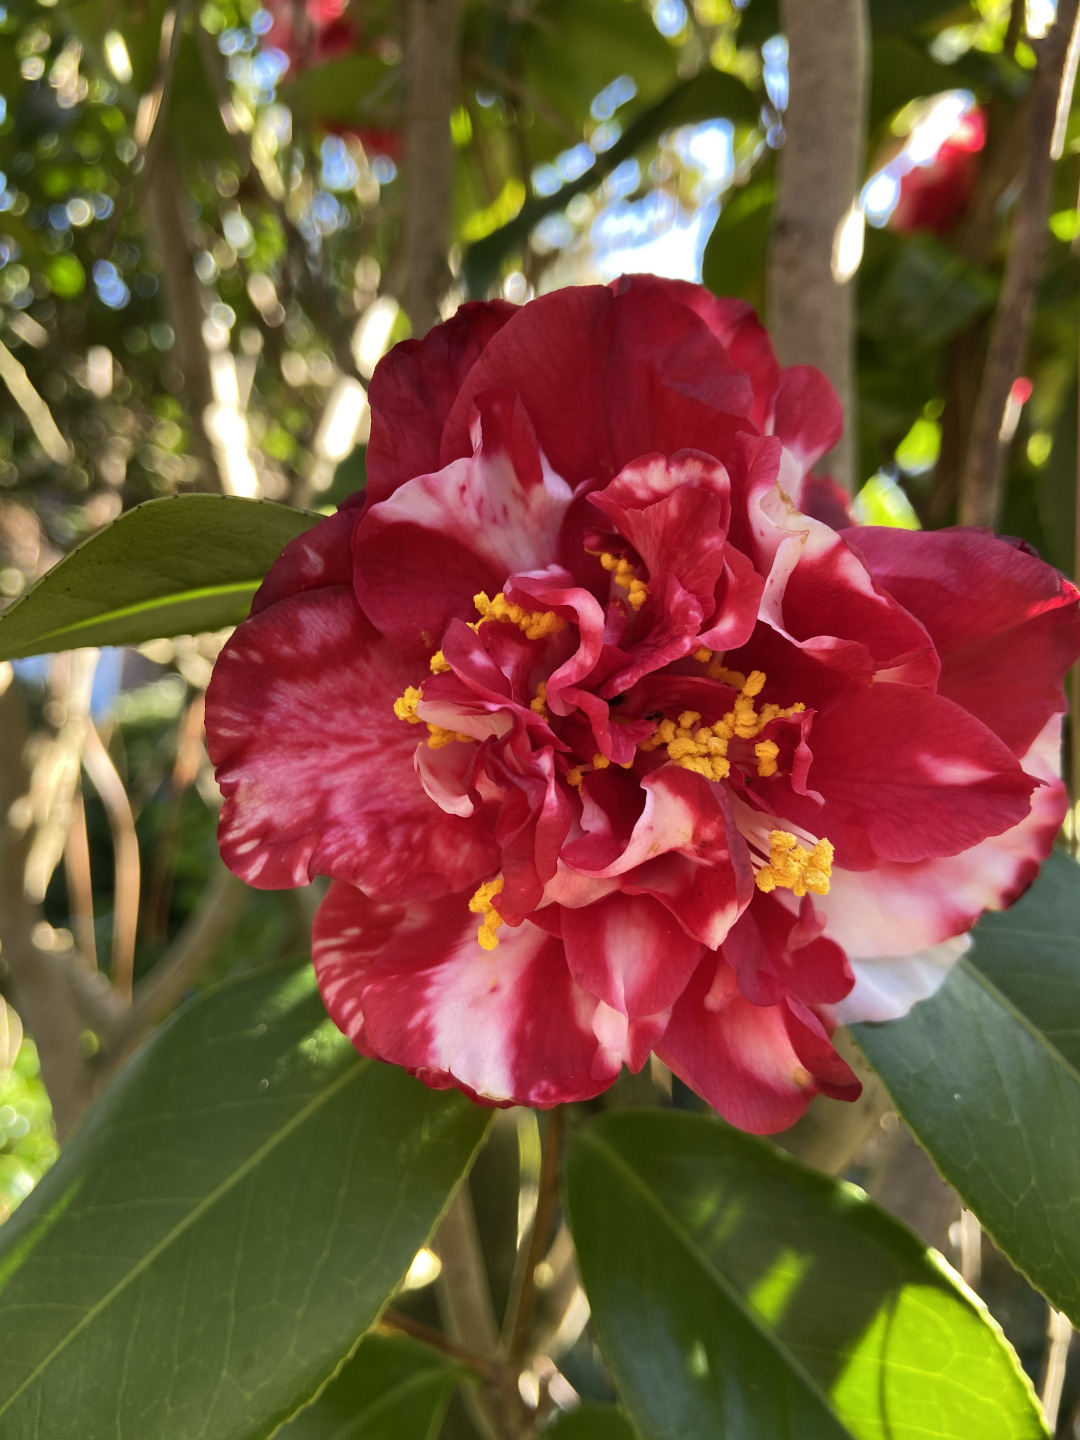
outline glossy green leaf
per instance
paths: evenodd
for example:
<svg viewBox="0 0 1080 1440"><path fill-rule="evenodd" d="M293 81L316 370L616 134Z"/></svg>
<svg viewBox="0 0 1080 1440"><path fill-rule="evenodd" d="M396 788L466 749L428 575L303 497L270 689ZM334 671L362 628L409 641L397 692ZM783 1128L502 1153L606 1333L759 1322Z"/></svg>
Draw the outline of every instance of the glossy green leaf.
<svg viewBox="0 0 1080 1440"><path fill-rule="evenodd" d="M260 500L197 494L150 501L127 512L73 550L0 617L0 660L85 646L140 643L152 639L219 629L242 621L264 576L283 547L323 517Z"/></svg>
<svg viewBox="0 0 1080 1440"><path fill-rule="evenodd" d="M461 1369L425 1346L399 1336L372 1334L365 1338L355 1354L316 1400L278 1431L275 1440L434 1440L453 1388L461 1376Z"/></svg>
<svg viewBox="0 0 1080 1440"><path fill-rule="evenodd" d="M708 1118L675 1113L622 1111L591 1120L572 1143L567 1180L570 1216L596 1332L623 1402L643 1440L713 1440L717 1437L767 1436L772 1440L1033 1440L1047 1434L1029 1385L994 1322L941 1262L855 1188L803 1168L768 1144Z"/></svg>
<svg viewBox="0 0 1080 1440"><path fill-rule="evenodd" d="M975 948L955 966L939 992L896 1022L852 1027L852 1033L884 1081L897 1106L937 1165L1001 1248L1054 1305L1080 1324L1080 873L1072 859L1055 852L1026 896L1008 912L986 915L974 930Z"/></svg>
<svg viewBox="0 0 1080 1440"><path fill-rule="evenodd" d="M43 1440L68 1433L76 1416L80 1440L188 1440L260 1440L317 1394L377 1315L436 1222L487 1126L489 1115L455 1093L429 1091L399 1070L359 1057L326 1016L308 967L250 974L202 997L172 1019L110 1086L42 1183L0 1233L0 1431L4 1440Z"/></svg>

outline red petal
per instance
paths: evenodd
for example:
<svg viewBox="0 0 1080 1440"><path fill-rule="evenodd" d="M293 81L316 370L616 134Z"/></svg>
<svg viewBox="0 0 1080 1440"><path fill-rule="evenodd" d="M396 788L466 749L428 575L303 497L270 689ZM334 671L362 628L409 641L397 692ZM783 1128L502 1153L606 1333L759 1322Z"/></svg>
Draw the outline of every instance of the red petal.
<svg viewBox="0 0 1080 1440"><path fill-rule="evenodd" d="M644 454L694 448L722 457L734 435L747 428L753 400L750 383L709 330L692 312L652 287L629 282L617 296L604 287L572 287L542 296L528 304L491 341L466 378L446 425L440 456L444 464L468 452L470 415L475 398L488 389L511 388L520 395L553 468L573 483L605 484L633 459Z"/></svg>
<svg viewBox="0 0 1080 1440"><path fill-rule="evenodd" d="M405 481L440 469L440 445L443 426L466 376L494 335L520 311L505 301L465 303L447 322L436 326L422 339L407 340L395 346L378 364L370 382L371 430L366 459L369 505L385 499Z"/></svg>
<svg viewBox="0 0 1080 1440"><path fill-rule="evenodd" d="M353 578L352 537L361 512L356 505L347 505L289 543L274 563L253 599L250 613L254 616L278 601L300 592L332 586L351 586Z"/></svg>
<svg viewBox="0 0 1080 1440"><path fill-rule="evenodd" d="M689 937L666 908L647 895L615 894L578 910L563 910L561 932L571 973L580 985L616 1010L632 1018L650 1016L670 1007L684 988L704 952L701 943Z"/></svg>
<svg viewBox="0 0 1080 1440"><path fill-rule="evenodd" d="M864 557L873 577L927 628L941 658L939 691L982 720L1018 755L1026 751L1051 716L1064 710L1063 676L1080 652L1080 616L1075 588L1047 563L987 533L966 528L928 533L871 527L845 531L850 543Z"/></svg>
<svg viewBox="0 0 1080 1440"><path fill-rule="evenodd" d="M467 912L468 895L448 896L430 903L390 906L378 904L345 884L335 883L319 910L314 927L313 956L320 987L330 1015L361 1052L405 1067L435 1089L452 1085L493 1103L548 1106L592 1097L612 1083L621 1063L598 1039L592 1026L599 1005L570 978L561 941L528 922L516 929L503 926L495 951L483 951L477 940L477 917Z"/></svg>
<svg viewBox="0 0 1080 1440"><path fill-rule="evenodd" d="M491 595L501 590L508 574L547 567L559 554L561 529L572 497L569 487L543 463L520 405L508 405L503 393L483 397L474 431L475 445L471 457L455 461L439 473L423 474L399 486L387 500L368 509L355 534L356 591L364 609L380 631L408 650L435 649L452 618L470 620L475 614L473 596L483 589Z"/></svg>
<svg viewBox="0 0 1080 1440"><path fill-rule="evenodd" d="M675 1006L666 1031L656 1048L657 1056L729 1122L752 1133L771 1133L788 1128L801 1116L819 1087L793 1043L788 1028L788 1011L785 1005L754 1006L740 993L734 972L723 958L709 953L703 960Z"/></svg>
<svg viewBox="0 0 1080 1440"><path fill-rule="evenodd" d="M391 704L416 677L414 668L374 632L357 607L351 591L336 587L307 592L281 601L239 626L221 654L207 693L206 722L208 746L225 800L218 834L224 859L237 874L260 889L304 885L317 874L346 879L386 898L433 896L480 881L498 866L489 815L466 820L443 813L422 791L412 760L423 730L396 720Z"/></svg>
<svg viewBox="0 0 1080 1440"><path fill-rule="evenodd" d="M1034 782L992 732L951 701L915 687L879 683L816 715L809 741L813 756L807 784L823 797L823 805L794 794L785 802L784 815L815 834L827 836L835 846L840 866L866 869L878 859L914 861L936 856L955 855L1019 823L1029 811Z"/></svg>

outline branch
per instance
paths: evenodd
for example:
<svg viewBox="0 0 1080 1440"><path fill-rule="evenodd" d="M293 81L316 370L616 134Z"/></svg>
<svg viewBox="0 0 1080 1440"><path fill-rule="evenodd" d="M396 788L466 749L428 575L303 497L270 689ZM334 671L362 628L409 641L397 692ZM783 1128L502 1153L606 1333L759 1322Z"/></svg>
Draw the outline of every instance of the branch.
<svg viewBox="0 0 1080 1440"><path fill-rule="evenodd" d="M66 465L73 459L70 447L58 427L47 404L32 384L25 369L8 347L0 339L0 376L15 403L24 414L42 448L50 460L59 465Z"/></svg>
<svg viewBox="0 0 1080 1440"><path fill-rule="evenodd" d="M868 25L864 0L781 0L781 24L789 46L789 101L784 117L785 140L779 155L777 191L769 253L768 286L768 324L782 365L811 364L821 369L835 388L843 407L845 430L830 458L833 478L850 492L854 489L857 450L854 395L854 276L861 253L861 218L857 206L864 161Z"/></svg>
<svg viewBox="0 0 1080 1440"><path fill-rule="evenodd" d="M34 833L29 815L19 815L32 781L25 757L29 733L25 704L13 681L10 667L0 666L0 730L5 742L0 748L0 943L17 1010L38 1047L43 1079L49 1094L58 1139L64 1140L88 1104L91 1093L91 1071L79 1041L85 1026L74 1000L72 979L78 968L73 949L57 950L44 942L56 932L44 928L40 907L25 895L26 865Z"/></svg>
<svg viewBox="0 0 1080 1440"><path fill-rule="evenodd" d="M415 337L423 336L439 318L439 305L448 290L451 278L448 261L454 155L449 122L458 89L461 0L407 0L406 14L404 164L404 216L405 306Z"/></svg>
<svg viewBox="0 0 1080 1440"><path fill-rule="evenodd" d="M125 787L91 719L86 726L82 759L84 767L106 810L111 833L114 853L114 888L111 978L119 997L129 1001L131 996L140 889L140 856L134 820Z"/></svg>
<svg viewBox="0 0 1080 1440"><path fill-rule="evenodd" d="M565 1111L561 1106L549 1111L542 1157L536 1209L531 1230L520 1290L514 1307L507 1353L511 1364L519 1369L525 1358L531 1331L536 1298L536 1270L545 1255L558 1201L559 1180L566 1123Z"/></svg>
<svg viewBox="0 0 1080 1440"><path fill-rule="evenodd" d="M1007 443L1001 436L1009 393L1025 359L1038 282L1042 269L1053 174L1052 142L1071 40L1080 7L1077 0L1060 0L1055 20L1041 47L1037 71L1032 84L1025 151L1024 177L998 305L996 309L960 482L959 523L992 526L998 517Z"/></svg>

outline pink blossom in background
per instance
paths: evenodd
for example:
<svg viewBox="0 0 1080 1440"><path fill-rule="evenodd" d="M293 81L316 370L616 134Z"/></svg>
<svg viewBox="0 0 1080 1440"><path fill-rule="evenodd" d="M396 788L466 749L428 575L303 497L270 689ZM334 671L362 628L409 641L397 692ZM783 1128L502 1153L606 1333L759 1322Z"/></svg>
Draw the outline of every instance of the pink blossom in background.
<svg viewBox="0 0 1080 1440"><path fill-rule="evenodd" d="M966 211L973 194L979 166L979 155L985 145L987 128L985 113L977 108L963 115L952 133L939 148L929 164L915 167L901 177L898 201L889 218L889 227L903 235L926 230L944 236L951 231Z"/></svg>
<svg viewBox="0 0 1080 1440"><path fill-rule="evenodd" d="M853 1099L860 1087L829 1039L836 1020L897 1017L937 986L979 913L1016 900L1048 853L1066 808L1058 757L1063 674L1080 651L1076 590L1026 549L983 532L835 528L800 507L844 520L834 495L807 475L840 435L840 405L817 371L780 367L751 309L687 284L638 275L604 287L565 289L518 308L500 301L467 305L423 340L397 345L374 373L367 492L285 549L222 655L207 695L207 739L225 799L219 839L228 864L251 884L272 889L332 877L313 932L316 973L330 1014L361 1051L493 1103L553 1104L593 1096L654 1053L735 1125L763 1133L791 1125L815 1093Z"/></svg>

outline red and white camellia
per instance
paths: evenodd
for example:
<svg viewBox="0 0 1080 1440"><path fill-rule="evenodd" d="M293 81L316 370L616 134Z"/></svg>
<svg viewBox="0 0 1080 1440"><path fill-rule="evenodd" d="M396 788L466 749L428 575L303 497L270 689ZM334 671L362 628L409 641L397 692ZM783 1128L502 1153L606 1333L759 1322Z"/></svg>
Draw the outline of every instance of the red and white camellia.
<svg viewBox="0 0 1080 1440"><path fill-rule="evenodd" d="M607 287L565 289L518 308L500 302L467 305L425 339L398 345L372 378L368 492L285 549L219 660L207 697L207 737L223 793L221 850L236 874L263 888L333 879L314 926L314 962L329 1013L361 1051L491 1102L546 1106L592 1096L654 1053L729 1120L755 1132L787 1127L817 1091L850 1099L859 1085L829 1040L836 1019L895 1017L936 986L980 911L1009 904L1032 879L1064 815L1057 757L1063 674L1080 649L1076 591L1028 551L979 531L838 530L806 513L809 468L839 436L839 403L817 371L780 368L752 311L688 285L637 276Z"/></svg>

